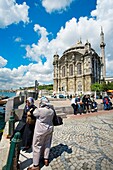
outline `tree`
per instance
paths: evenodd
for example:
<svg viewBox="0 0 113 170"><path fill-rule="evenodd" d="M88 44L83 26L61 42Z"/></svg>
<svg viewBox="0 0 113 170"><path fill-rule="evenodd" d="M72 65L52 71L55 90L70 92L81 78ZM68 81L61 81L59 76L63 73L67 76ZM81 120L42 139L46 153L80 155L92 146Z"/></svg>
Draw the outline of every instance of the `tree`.
<svg viewBox="0 0 113 170"><path fill-rule="evenodd" d="M100 84L96 82L97 83L92 84L91 87L92 92L93 91L97 91L98 92L102 91L102 84Z"/></svg>
<svg viewBox="0 0 113 170"><path fill-rule="evenodd" d="M107 82L104 82L100 85L102 85L102 91L107 91L109 89L108 84L105 83Z"/></svg>
<svg viewBox="0 0 113 170"><path fill-rule="evenodd" d="M109 81L106 85L106 82L101 83L103 84L95 83L91 85L91 90L94 91L100 92L101 91L113 90L113 82L110 83Z"/></svg>
<svg viewBox="0 0 113 170"><path fill-rule="evenodd" d="M51 85L39 85L38 88L40 90L53 90L53 84L49 84Z"/></svg>
<svg viewBox="0 0 113 170"><path fill-rule="evenodd" d="M108 90L113 90L113 82L109 83L109 81L107 85L108 85Z"/></svg>

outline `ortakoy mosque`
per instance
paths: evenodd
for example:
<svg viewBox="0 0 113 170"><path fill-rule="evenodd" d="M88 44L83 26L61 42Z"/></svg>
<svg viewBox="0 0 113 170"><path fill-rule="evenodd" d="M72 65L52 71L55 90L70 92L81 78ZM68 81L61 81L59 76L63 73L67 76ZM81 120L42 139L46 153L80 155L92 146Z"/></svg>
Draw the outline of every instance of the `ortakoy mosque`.
<svg viewBox="0 0 113 170"><path fill-rule="evenodd" d="M58 54L55 54L54 57L53 62L54 70L54 74L53 78L54 82L53 89L56 93L75 94L75 93L78 94L82 93L82 94L91 92L91 84L96 83L96 82L100 83L103 81L105 81L106 75L105 55L105 51L104 34L102 29L101 27L100 40L100 45L101 55L99 56L96 52L91 46L91 45L88 41L83 45L81 40L74 46L66 50L60 58Z"/></svg>

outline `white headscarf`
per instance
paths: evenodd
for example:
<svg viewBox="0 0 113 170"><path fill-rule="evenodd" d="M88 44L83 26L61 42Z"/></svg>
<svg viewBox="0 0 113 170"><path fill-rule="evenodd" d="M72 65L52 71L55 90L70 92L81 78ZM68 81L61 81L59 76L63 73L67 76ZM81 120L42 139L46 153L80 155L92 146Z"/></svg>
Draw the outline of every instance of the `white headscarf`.
<svg viewBox="0 0 113 170"><path fill-rule="evenodd" d="M46 105L49 105L50 103L47 97L43 96L40 101L40 107L42 107Z"/></svg>
<svg viewBox="0 0 113 170"><path fill-rule="evenodd" d="M34 100L33 97L28 97L26 101L29 101L30 105L33 105L34 104Z"/></svg>

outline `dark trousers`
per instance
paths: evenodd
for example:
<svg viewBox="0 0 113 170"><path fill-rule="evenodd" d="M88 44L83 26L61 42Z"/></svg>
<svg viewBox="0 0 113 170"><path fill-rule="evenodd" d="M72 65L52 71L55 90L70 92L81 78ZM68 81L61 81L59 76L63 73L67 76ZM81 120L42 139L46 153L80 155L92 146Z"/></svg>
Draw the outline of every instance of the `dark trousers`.
<svg viewBox="0 0 113 170"><path fill-rule="evenodd" d="M77 112L77 105L75 105L74 103L70 105L73 107L74 113L76 116Z"/></svg>

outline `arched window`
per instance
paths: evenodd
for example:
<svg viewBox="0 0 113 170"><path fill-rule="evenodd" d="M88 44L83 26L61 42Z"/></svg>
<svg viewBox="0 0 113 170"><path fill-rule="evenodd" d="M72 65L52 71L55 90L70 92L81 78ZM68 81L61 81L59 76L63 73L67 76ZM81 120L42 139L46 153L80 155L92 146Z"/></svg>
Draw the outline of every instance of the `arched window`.
<svg viewBox="0 0 113 170"><path fill-rule="evenodd" d="M82 74L82 70L81 63L78 63L77 66L77 74Z"/></svg>
<svg viewBox="0 0 113 170"><path fill-rule="evenodd" d="M65 77L65 66L63 66L62 69L62 77Z"/></svg>
<svg viewBox="0 0 113 170"><path fill-rule="evenodd" d="M78 90L79 92L82 91L82 83L80 81L78 84Z"/></svg>
<svg viewBox="0 0 113 170"><path fill-rule="evenodd" d="M70 65L69 68L69 76L72 76L73 74L73 65Z"/></svg>

